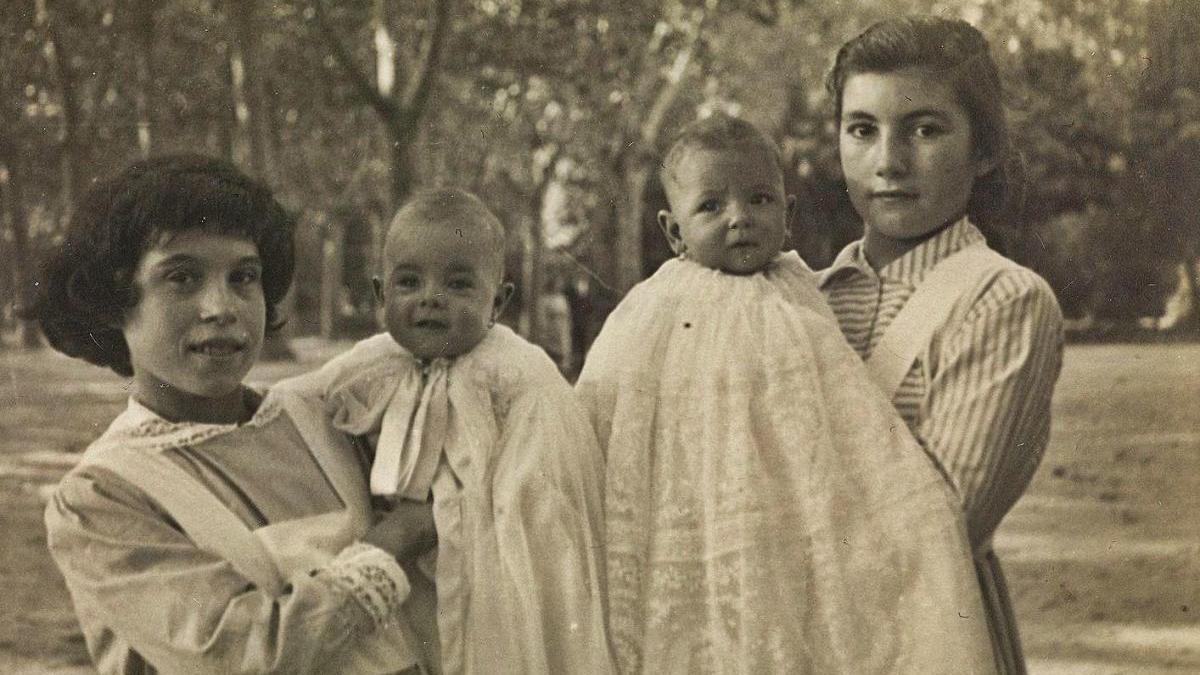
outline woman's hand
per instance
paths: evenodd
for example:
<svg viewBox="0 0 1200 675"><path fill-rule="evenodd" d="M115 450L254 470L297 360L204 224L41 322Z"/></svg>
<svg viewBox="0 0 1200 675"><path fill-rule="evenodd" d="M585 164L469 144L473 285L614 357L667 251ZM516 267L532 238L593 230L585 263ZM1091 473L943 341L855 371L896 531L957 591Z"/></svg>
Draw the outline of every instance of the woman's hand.
<svg viewBox="0 0 1200 675"><path fill-rule="evenodd" d="M395 504L391 510L383 513L379 520L365 533L361 540L387 551L401 561L412 560L436 546L437 539L431 503L400 499Z"/></svg>

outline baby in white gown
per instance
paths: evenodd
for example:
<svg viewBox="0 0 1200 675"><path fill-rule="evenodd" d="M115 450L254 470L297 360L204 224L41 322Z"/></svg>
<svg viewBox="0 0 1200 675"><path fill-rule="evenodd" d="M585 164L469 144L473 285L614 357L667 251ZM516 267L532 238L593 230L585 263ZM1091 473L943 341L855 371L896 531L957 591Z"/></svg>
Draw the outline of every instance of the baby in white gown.
<svg viewBox="0 0 1200 675"><path fill-rule="evenodd" d="M778 151L753 125L717 116L685 127L665 159L662 176L671 208L658 219L678 256L634 288L610 316L590 352L577 387L591 415L607 460L605 489L609 627L621 673L973 673L993 670L992 655L963 525L950 489L841 336L809 270L794 252L780 253L794 199L785 195Z"/></svg>
<svg viewBox="0 0 1200 675"><path fill-rule="evenodd" d="M414 589L405 605L427 648L426 665L435 673L554 673L590 675L610 672L611 662L604 630L601 543L602 514L600 454L586 416L568 384L544 352L496 321L513 288L503 281L504 227L479 199L458 189L439 189L416 194L394 217L384 246L383 268L374 283L388 332L365 339L318 370L283 385L299 392L319 395L335 429L370 439L375 449L369 480L370 492L381 507L405 500L431 501L438 540L435 557L423 558L419 570L406 569ZM436 603L430 596L427 578L435 580Z"/></svg>

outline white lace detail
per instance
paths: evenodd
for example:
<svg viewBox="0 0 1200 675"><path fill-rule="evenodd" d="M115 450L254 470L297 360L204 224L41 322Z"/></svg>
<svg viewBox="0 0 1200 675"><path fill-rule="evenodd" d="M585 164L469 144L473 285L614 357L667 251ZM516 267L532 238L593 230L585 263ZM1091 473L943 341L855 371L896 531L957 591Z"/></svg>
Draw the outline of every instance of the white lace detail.
<svg viewBox="0 0 1200 675"><path fill-rule="evenodd" d="M673 259L629 294L611 316L593 346L578 384L607 452L606 506L610 628L621 672L780 673L982 672L992 656L964 533L945 486L886 399L872 385L859 359L844 341L808 270L793 254L785 254L761 274L734 276Z"/></svg>
<svg viewBox="0 0 1200 675"><path fill-rule="evenodd" d="M351 594L356 599L371 618L376 628L386 627L401 616L401 605L408 596L410 589L409 582L402 568L390 554L375 546L361 542L353 544L340 552L332 561L317 571L316 575L328 579Z"/></svg>
<svg viewBox="0 0 1200 675"><path fill-rule="evenodd" d="M195 445L246 426L263 426L275 420L284 409L276 396L268 392L264 397L252 418L244 424L210 424L191 422L174 422L164 419L135 400L131 398L125 411L115 419L103 436L94 443L92 447L116 444L147 451L160 451L173 448Z"/></svg>

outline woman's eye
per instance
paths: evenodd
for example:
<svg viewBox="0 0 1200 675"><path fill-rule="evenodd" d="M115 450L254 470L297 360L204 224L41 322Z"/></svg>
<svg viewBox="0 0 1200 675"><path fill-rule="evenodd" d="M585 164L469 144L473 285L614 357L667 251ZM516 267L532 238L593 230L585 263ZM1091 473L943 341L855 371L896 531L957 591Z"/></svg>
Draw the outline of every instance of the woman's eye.
<svg viewBox="0 0 1200 675"><path fill-rule="evenodd" d="M696 212L716 212L720 207L720 202L716 199L708 199L701 202L697 207Z"/></svg>
<svg viewBox="0 0 1200 675"><path fill-rule="evenodd" d="M474 286L473 282L469 279L462 278L464 279L451 279L447 285L451 290L458 291L471 290Z"/></svg>
<svg viewBox="0 0 1200 675"><path fill-rule="evenodd" d="M256 267L251 267L235 272L231 280L236 284L243 285L251 285L260 282L261 278L261 270Z"/></svg>
<svg viewBox="0 0 1200 675"><path fill-rule="evenodd" d="M198 275L192 271L187 269L178 268L168 271L164 276L165 280L174 285L186 285L194 282L198 279Z"/></svg>
<svg viewBox="0 0 1200 675"><path fill-rule="evenodd" d="M914 134L919 138L930 138L938 135L942 133L942 129L939 125L931 124L921 124L914 128Z"/></svg>
<svg viewBox="0 0 1200 675"><path fill-rule="evenodd" d="M763 205L771 203L774 201L774 196L768 193L762 192L764 193L757 193L751 197L751 205Z"/></svg>
<svg viewBox="0 0 1200 675"><path fill-rule="evenodd" d="M864 123L855 123L848 125L845 129L845 133L855 138L863 139L871 137L875 132L875 127L872 125Z"/></svg>

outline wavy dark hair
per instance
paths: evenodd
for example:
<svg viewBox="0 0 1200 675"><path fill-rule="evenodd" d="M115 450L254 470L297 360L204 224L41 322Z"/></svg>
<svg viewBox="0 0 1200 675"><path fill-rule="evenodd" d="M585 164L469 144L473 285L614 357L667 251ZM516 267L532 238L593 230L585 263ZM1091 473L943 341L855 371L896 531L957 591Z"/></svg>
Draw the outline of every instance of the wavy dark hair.
<svg viewBox="0 0 1200 675"><path fill-rule="evenodd" d="M36 303L25 313L37 321L51 346L63 353L110 369L123 376L133 375L129 351L121 327L129 310L139 303L139 290L133 282L136 267L150 247L177 233L195 229L248 239L255 244L263 265L262 277L268 332L283 325L277 308L291 284L294 263L293 220L267 188L225 161L191 153L158 157L135 163L114 178L96 183L77 203L61 244L48 255L41 266Z"/></svg>
<svg viewBox="0 0 1200 675"><path fill-rule="evenodd" d="M1020 156L1012 146L1004 107L1002 84L986 38L966 21L930 16L910 16L881 21L845 43L839 50L826 80L826 88L834 99L836 120L840 126L842 110L842 95L846 81L854 74L892 72L909 68L925 68L944 78L953 88L970 121L973 147L979 156L997 159L996 168L975 180L968 204L968 213L974 222L998 236L1010 226L1002 219L1019 206L1024 196L1024 173Z"/></svg>

